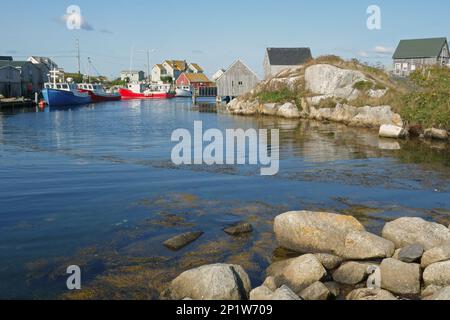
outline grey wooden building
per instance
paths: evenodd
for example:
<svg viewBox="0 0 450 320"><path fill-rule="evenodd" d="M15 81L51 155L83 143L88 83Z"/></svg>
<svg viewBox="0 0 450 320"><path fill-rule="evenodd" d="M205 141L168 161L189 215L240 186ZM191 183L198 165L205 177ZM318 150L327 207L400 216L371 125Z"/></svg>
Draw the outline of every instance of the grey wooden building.
<svg viewBox="0 0 450 320"><path fill-rule="evenodd" d="M6 65L4 66L0 66L0 94L3 96L8 98L13 97L20 97L22 94L21 87L22 89L21 83L21 79L20 70L10 65Z"/></svg>
<svg viewBox="0 0 450 320"><path fill-rule="evenodd" d="M310 48L267 48L265 53L264 64L265 79L267 79L278 74L279 73L284 70L297 67L305 63L312 58L312 56Z"/></svg>
<svg viewBox="0 0 450 320"><path fill-rule="evenodd" d="M32 97L36 92L40 92L43 88L42 75L42 71L37 66L32 63L28 61L0 61L0 67L10 66L15 68L19 71L20 75L21 85L21 93L23 96Z"/></svg>
<svg viewBox="0 0 450 320"><path fill-rule="evenodd" d="M249 92L256 87L259 82L258 76L245 64L242 61L238 60L232 64L216 81L218 92L218 97L227 97L231 98L240 96L245 94Z"/></svg>
<svg viewBox="0 0 450 320"><path fill-rule="evenodd" d="M403 77L408 76L418 68L431 65L437 65L446 66L449 62L449 48L447 38L430 38L428 39L423 39L401 40L393 56L394 64L394 74Z"/></svg>

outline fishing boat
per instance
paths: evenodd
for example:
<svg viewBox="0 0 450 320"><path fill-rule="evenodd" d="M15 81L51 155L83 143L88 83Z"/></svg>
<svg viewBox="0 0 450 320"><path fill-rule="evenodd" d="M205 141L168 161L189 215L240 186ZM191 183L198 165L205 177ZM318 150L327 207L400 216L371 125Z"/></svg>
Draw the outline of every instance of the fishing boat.
<svg viewBox="0 0 450 320"><path fill-rule="evenodd" d="M45 102L50 106L66 106L88 104L92 102L91 96L85 92L80 92L78 89L77 84L73 83L45 83L42 92Z"/></svg>
<svg viewBox="0 0 450 320"><path fill-rule="evenodd" d="M192 90L190 86L177 86L176 89L176 97L192 97Z"/></svg>
<svg viewBox="0 0 450 320"><path fill-rule="evenodd" d="M149 85L138 83L129 83L126 88L120 88L119 92L123 100L124 99L167 99L174 98L175 94L172 90L172 86L167 84L163 84Z"/></svg>
<svg viewBox="0 0 450 320"><path fill-rule="evenodd" d="M101 84L99 84L81 83L83 84L78 84L78 89L80 92L84 92L89 94L90 95L93 102L94 102L117 101L121 99L121 95L118 93L108 93Z"/></svg>

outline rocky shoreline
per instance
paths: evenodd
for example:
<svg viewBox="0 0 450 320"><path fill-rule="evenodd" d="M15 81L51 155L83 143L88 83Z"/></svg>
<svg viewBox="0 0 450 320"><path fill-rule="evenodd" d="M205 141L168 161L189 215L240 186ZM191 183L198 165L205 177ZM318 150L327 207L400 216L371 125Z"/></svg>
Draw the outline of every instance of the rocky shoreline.
<svg viewBox="0 0 450 320"><path fill-rule="evenodd" d="M390 93L390 88L360 71L341 68L328 64L316 64L309 67L287 70L264 82L249 94L232 100L226 107L227 112L237 115L252 116L273 116L294 119L307 119L342 123L350 126L372 128L379 130L379 137L399 139L409 136L448 141L450 140L450 133L444 129L434 128L423 128L419 125L411 126L403 120L399 114L393 111L392 106L375 104L384 102L383 98ZM301 97L298 101L286 101L275 103L267 103L259 101L258 95L262 93L278 92L276 90L285 90ZM352 105L357 99L366 101L366 105L358 107ZM325 101L333 106L327 107L322 106ZM363 86L368 88L359 88Z"/></svg>
<svg viewBox="0 0 450 320"><path fill-rule="evenodd" d="M298 253L298 257L272 263L265 271L265 282L256 287L252 285L246 272L240 265L224 264L207 265L186 271L181 274L172 281L166 294L168 298L176 300L325 300L336 299L359 300L400 300L404 299L443 300L450 300L450 227L416 218L402 218L386 223L380 235L369 233L359 221L353 217L333 213L300 211L283 213L274 219L274 232L279 246Z"/></svg>

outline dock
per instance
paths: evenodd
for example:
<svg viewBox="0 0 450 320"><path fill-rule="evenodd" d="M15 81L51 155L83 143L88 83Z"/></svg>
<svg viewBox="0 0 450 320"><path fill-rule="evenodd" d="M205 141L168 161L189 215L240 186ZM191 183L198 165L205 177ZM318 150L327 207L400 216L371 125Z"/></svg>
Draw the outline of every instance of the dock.
<svg viewBox="0 0 450 320"><path fill-rule="evenodd" d="M217 87L198 87L200 88L195 88L195 89L192 96L193 102L194 104L199 103L216 103L217 95L217 91L218 93Z"/></svg>
<svg viewBox="0 0 450 320"><path fill-rule="evenodd" d="M31 100L32 99L20 98L2 98L4 99L0 99L0 109L7 108L12 108L19 107L17 108L28 107L35 107L36 105L35 101Z"/></svg>

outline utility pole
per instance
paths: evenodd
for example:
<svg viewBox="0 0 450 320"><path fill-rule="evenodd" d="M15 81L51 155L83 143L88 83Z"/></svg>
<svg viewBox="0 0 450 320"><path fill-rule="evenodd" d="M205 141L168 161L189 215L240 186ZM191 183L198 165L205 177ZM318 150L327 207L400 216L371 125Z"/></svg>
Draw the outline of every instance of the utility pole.
<svg viewBox="0 0 450 320"><path fill-rule="evenodd" d="M80 48L79 39L76 39L77 56L78 64L78 74L81 75L81 65L80 52Z"/></svg>

